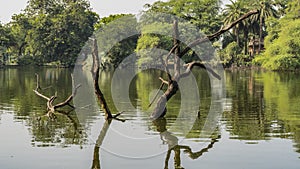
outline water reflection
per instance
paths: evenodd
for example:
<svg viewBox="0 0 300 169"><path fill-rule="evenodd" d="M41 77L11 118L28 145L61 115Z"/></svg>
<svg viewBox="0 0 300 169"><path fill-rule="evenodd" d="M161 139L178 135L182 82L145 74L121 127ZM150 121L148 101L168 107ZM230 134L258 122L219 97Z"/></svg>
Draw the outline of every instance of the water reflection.
<svg viewBox="0 0 300 169"><path fill-rule="evenodd" d="M288 73L253 71L238 71L236 72L227 72L226 77L227 97L232 97L232 111L224 112L223 120L226 124L227 129L231 134L231 139L249 140L252 143L258 140L269 140L276 137L283 138L294 139L298 153L300 149L299 131L300 121L300 106L299 108L300 94L299 90L300 79L297 73Z"/></svg>
<svg viewBox="0 0 300 169"><path fill-rule="evenodd" d="M55 69L33 68L29 67L27 68L13 68L0 70L0 114L2 113L11 112L14 116L15 121L23 123L27 126L29 126L30 133L32 137L32 146L42 147L49 146L56 146L65 147L74 144L82 145L87 142L86 136L80 134L85 127L80 125L75 112L68 112L65 110L55 113L56 118L52 119L46 116L47 112L46 101L35 95L33 91L36 85L36 79L35 74L37 71L40 75L41 86L47 86L43 92L47 95L54 95L55 91L61 95L57 98L57 102L63 101L72 91L72 80L70 75L72 70L66 69Z"/></svg>
<svg viewBox="0 0 300 169"><path fill-rule="evenodd" d="M187 145L183 145L179 144L179 138L167 130L167 119L165 118L160 118L153 121L152 122L160 136L162 142L168 146L168 150L165 154L164 167L164 169L168 169L169 167L169 163L172 151L173 153L174 151L174 164L173 164L175 169L183 169L183 167L181 161L181 157L182 151L190 158L194 160L199 158L200 157L205 153L209 151L209 149L212 149L215 143L217 143L221 137L220 133L219 135L213 137L210 142L206 147L201 149L198 151L193 151L191 147ZM109 129L112 121L111 119L105 121L101 129L97 139L94 147L93 154L92 169L100 169L101 167L100 161L101 157L100 155L101 153L101 147Z"/></svg>
<svg viewBox="0 0 300 169"><path fill-rule="evenodd" d="M181 162L181 150L183 150L185 154L189 154L187 155L192 159L197 159L202 156L206 151L207 153L209 149L213 148L213 146L221 137L221 135L218 135L217 138L212 138L210 144L209 142L208 146L198 151L194 152L192 151L191 147L190 147L186 145L182 145L178 144L178 140L179 140L177 137L167 130L167 122L166 118L159 118L153 121L153 125L156 126L158 132L159 132L161 140L163 141L163 144L167 144L168 146L168 151L167 151L164 165L164 169L168 169L169 167L169 163L172 151L174 152L174 168L177 169L183 169Z"/></svg>
<svg viewBox="0 0 300 169"><path fill-rule="evenodd" d="M291 151L300 152L300 78L299 73L288 73L253 71L241 71L231 72L227 71L226 76L226 108L223 114L218 131L220 134L215 135L204 149L198 150L194 144L203 141L199 136L209 111L211 100L211 90L205 72L194 72L198 83L201 98L200 113L200 118L196 119L190 132L185 136L186 142L182 143L178 142L184 135L179 132L181 126L174 126L180 106L180 91L168 104L168 112L166 118L151 123L145 118L136 118L137 114L127 112L122 116L130 122L117 124L119 127L123 125L144 124L138 129L146 135L159 133L165 146L168 145L168 151L165 155L164 167L188 167L188 159L198 159L200 164L206 156L199 157L210 149L219 141L218 145L224 144L222 139L228 135L227 143L235 143L239 140L243 143L249 143L253 145L240 145L241 148L249 146L260 147L259 151L264 152L275 150L281 151L278 140L283 140L287 142L293 142L294 147L285 151L289 156L286 161L286 165L289 166L289 159L299 155ZM15 136L11 139L25 140L25 135L29 136L29 144L34 147L43 147L47 146L53 148L70 147L74 145L84 148L91 146L87 133L91 132L91 128L101 117L101 111L84 103L80 108L81 114L61 112L56 113L57 117L54 121L44 116L46 112L45 101L36 96L33 91L36 85L36 81L34 73L39 72L42 86L52 86L44 91L48 95L52 95L57 91L61 96L57 101L63 101L72 91L72 81L70 77L72 70L66 69L23 68L0 69L0 130L4 132L3 124L10 126L3 120L8 119L2 114L13 114L13 119L11 123L24 126L28 133L22 133L20 137ZM148 108L150 95L153 90L159 88L160 82L157 77L161 76L161 72L142 72L132 81L130 89L130 99L134 106L141 109L140 113L142 117L150 117L144 109ZM104 91L110 107L114 107L110 94L110 84L113 72L101 72L101 80L100 84ZM105 123L99 135L104 135L102 141L100 136L94 148L93 168L100 168L100 154L99 150L106 132L111 125ZM266 139L271 148L267 149L262 144ZM170 164L172 155L174 155L174 164ZM3 132L0 137L10 137ZM10 151L3 148L1 153ZM9 143L1 142L2 146ZM17 147L22 150L27 148Z"/></svg>
<svg viewBox="0 0 300 169"><path fill-rule="evenodd" d="M91 169L99 169L101 168L100 161L100 148L102 144L108 130L112 121L112 119L109 119L104 122L106 123L104 123L99 135L96 141L96 143L94 147L93 156L93 160Z"/></svg>
<svg viewBox="0 0 300 169"><path fill-rule="evenodd" d="M32 141L32 145L40 147L49 146L57 144L59 144L63 147L67 146L72 144L81 145L85 144L87 141L85 137L86 137L83 131L83 129L74 111L68 111L70 112L60 110L53 113L53 114L55 118L50 118L46 115L43 115L34 120L33 119L32 130L32 134L37 137L35 137Z"/></svg>

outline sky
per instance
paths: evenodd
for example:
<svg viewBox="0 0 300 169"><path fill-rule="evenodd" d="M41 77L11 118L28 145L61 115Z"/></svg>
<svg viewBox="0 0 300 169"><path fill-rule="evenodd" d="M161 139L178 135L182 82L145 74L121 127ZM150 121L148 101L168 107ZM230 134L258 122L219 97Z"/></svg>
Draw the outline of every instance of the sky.
<svg viewBox="0 0 300 169"><path fill-rule="evenodd" d="M89 0L91 4L93 11L97 12L100 16L101 17L107 16L111 14L127 13L131 13L136 14L143 10L143 6L147 3L151 4L158 0ZM21 10L25 8L28 0L0 0L0 19L1 23L8 23L11 19L12 14L17 14L21 12ZM227 2L230 0L222 0Z"/></svg>
<svg viewBox="0 0 300 169"><path fill-rule="evenodd" d="M151 4L158 0L89 0L91 4L92 9L100 15L100 17L107 16L111 14L126 13L132 13L136 14L140 12L143 8L144 4L149 3ZM21 12L21 10L25 8L28 0L0 0L0 19L1 23L6 23L10 21L11 17L13 14L17 14Z"/></svg>

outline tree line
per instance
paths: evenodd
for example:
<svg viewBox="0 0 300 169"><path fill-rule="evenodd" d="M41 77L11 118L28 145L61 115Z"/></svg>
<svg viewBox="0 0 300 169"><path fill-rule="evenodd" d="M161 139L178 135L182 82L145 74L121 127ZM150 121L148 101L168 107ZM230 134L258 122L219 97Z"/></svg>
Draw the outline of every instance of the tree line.
<svg viewBox="0 0 300 169"><path fill-rule="evenodd" d="M225 67L239 66L247 66L256 65L276 70L297 69L300 67L300 63L299 20L300 0L256 0L252 1L242 0L231 0L229 4L223 5L221 0L169 0L164 2L158 1L152 4L145 4L143 13L140 20L141 24L136 28L140 34L115 44L101 64L104 68L115 67L129 54L136 52L139 58L138 65L143 65L143 62L149 61L149 53L143 49L150 47L159 47L163 49L170 50L173 44L171 38L161 36L147 33L154 27L158 27L167 30L172 29L172 23L167 22L163 24L159 21L149 21L147 15L154 13L167 13L181 18L200 29L203 34L209 35L219 30L224 26L232 22L251 10L259 10L258 14L251 17L236 25L230 30L212 42ZM77 56L82 47L95 30L100 29L105 25L116 19L125 16L134 16L129 14L119 14L101 18L97 13L93 12L88 1L84 0L71 1L69 0L29 0L25 9L19 14L13 15L10 23L0 25L0 64L8 63L12 64L25 65L29 64L42 65L52 64L62 66L71 66L75 64ZM189 61L188 58L193 58L194 53L189 52L187 57L183 57L182 60ZM185 23L179 23L181 27L185 27ZM120 27L127 23L121 23Z"/></svg>

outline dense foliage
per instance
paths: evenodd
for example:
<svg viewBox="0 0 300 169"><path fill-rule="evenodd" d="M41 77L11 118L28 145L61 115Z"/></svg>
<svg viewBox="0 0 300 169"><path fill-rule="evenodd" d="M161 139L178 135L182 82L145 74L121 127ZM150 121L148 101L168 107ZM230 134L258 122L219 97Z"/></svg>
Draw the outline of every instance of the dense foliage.
<svg viewBox="0 0 300 169"><path fill-rule="evenodd" d="M7 24L0 24L0 65L8 63L21 65L30 64L42 65L49 64L54 64L62 66L70 66L74 64L78 54L84 44L94 31L99 29L98 38L104 39L108 36L113 37L119 34L114 30L129 30L135 32L135 36L123 39L119 42L115 42L113 38L108 38L106 43L114 46L102 46L106 53L102 60L103 68L117 67L125 57L136 52L139 57L139 64L150 61L159 61L157 52L162 52L156 49L170 50L173 46L172 33L173 16L181 18L186 22L179 21L179 26L181 33L188 37L187 41L192 41L199 37L193 37L196 30L204 35L209 35L217 31L223 26L231 23L249 11L254 9L259 10L259 14L249 18L238 24L214 42L214 46L225 67L240 66L250 66L254 63L263 67L277 70L296 69L300 68L299 49L300 44L299 40L299 0L256 0L252 1L244 0L230 0L230 3L222 5L222 0L178 0L158 1L152 4L145 4L145 10L140 17L138 23L134 15L117 14L104 17L99 20L99 16L91 10L89 3L85 0L72 1L66 0L29 0L27 6L23 12L12 16L12 21ZM104 27L117 19L119 23L109 30ZM187 61L195 57L195 53L191 52L182 58ZM169 14L171 15L158 15L159 13ZM182 42L182 46L187 45Z"/></svg>
<svg viewBox="0 0 300 169"><path fill-rule="evenodd" d="M156 56L160 56L162 51L167 52L173 47L173 23L176 18L174 17L180 18L179 23L179 29L181 41L183 40L187 43L182 43L181 46L186 45L194 40L200 36L208 35L213 33L220 29L221 25L221 20L219 15L221 4L220 0L206 0L202 1L196 0L171 0L166 2L158 1L151 5L147 4L147 9L141 18L141 25L140 29L141 33L141 36L138 40L136 51L140 57L139 61L139 65L143 65L144 62L158 62L161 60ZM185 61L189 61L193 57L196 55L192 52L182 59Z"/></svg>
<svg viewBox="0 0 300 169"><path fill-rule="evenodd" d="M39 64L54 63L63 66L68 66L73 65L81 48L85 42L92 34L94 30L94 25L98 19L98 15L91 11L88 1L82 0L75 1L63 0L50 0L46 1L30 0L25 10L20 14L14 15L11 22L7 25L11 30L12 37L10 39L11 44L7 46L9 55L14 56L19 64Z"/></svg>
<svg viewBox="0 0 300 169"><path fill-rule="evenodd" d="M120 65L124 58L134 53L136 45L138 38L137 24L137 20L134 15L128 14L119 14L115 15L109 15L111 16L101 18L99 22L95 26L97 30L95 34L97 37L100 49L101 63L103 69L114 68ZM126 65L121 65L124 66Z"/></svg>
<svg viewBox="0 0 300 169"><path fill-rule="evenodd" d="M228 67L233 66L247 66L251 65L253 58L264 50L264 39L268 33L267 30L266 20L272 18L276 20L285 14L283 11L286 7L286 0L257 0L253 1L239 0L234 1L232 0L230 4L226 4L224 9L222 13L223 17L223 21L225 25L232 22L244 14L248 11L254 9L259 10L259 14L249 18L240 23L233 28L230 32L223 35L222 49L219 50L219 54L221 58L225 58L224 65ZM234 56L232 54L232 44L235 40L237 46L234 48L235 52ZM230 62L228 62L229 56L233 56L234 57L230 57ZM252 44L256 41L256 43Z"/></svg>
<svg viewBox="0 0 300 169"><path fill-rule="evenodd" d="M287 14L279 20L271 19L268 22L269 26L267 30L269 33L265 40L265 45L266 49L264 53L255 59L255 63L259 64L266 68L269 68L275 70L294 70L300 68L300 38L299 40L300 34L300 2L294 1L289 3L289 6L286 11Z"/></svg>
<svg viewBox="0 0 300 169"><path fill-rule="evenodd" d="M220 18L219 14L221 7L221 0L200 0L202 1L196 0L170 0L165 2L159 1L156 2L152 5L148 5L148 12L157 12L171 14L184 19L191 22L192 24L196 25L200 30L206 34L210 34L218 30L220 26Z"/></svg>

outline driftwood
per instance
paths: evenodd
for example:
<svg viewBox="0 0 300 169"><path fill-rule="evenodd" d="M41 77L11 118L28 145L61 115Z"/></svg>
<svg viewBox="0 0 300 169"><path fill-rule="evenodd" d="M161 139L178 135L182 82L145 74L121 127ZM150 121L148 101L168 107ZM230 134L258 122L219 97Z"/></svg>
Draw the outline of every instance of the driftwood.
<svg viewBox="0 0 300 169"><path fill-rule="evenodd" d="M107 120L113 117L107 104L103 94L99 86L99 74L100 68L99 63L100 65L98 54L98 48L97 41L96 39L92 39L93 45L92 43L93 47L92 50L93 64L91 72L92 72L93 80L94 87L95 93L99 102L100 102L100 105L105 114Z"/></svg>
<svg viewBox="0 0 300 169"><path fill-rule="evenodd" d="M186 77L190 74L192 69L197 66L198 67L207 70L207 72L213 75L213 76L221 81L221 77L215 72L207 65L200 61L193 61L184 65L186 67L186 71L183 73L180 72L180 58L181 58L195 46L205 42L210 41L218 37L242 21L246 19L255 14L258 14L258 10L252 10L245 14L235 21L222 28L218 31L213 34L206 37L197 39L189 44L181 52L180 48L179 33L178 28L178 24L177 20L174 21L173 28L174 32L173 39L173 46L166 58L164 62L161 56L162 63L165 68L166 73L167 71L168 80L164 80L163 78L159 77L162 82L160 88L161 90L164 85L169 85L167 89L164 93L158 100L154 109L151 116L152 119L156 119L160 117L164 117L166 113L166 103L172 96L176 94L179 88L178 83L182 78ZM173 77L169 72L167 66L169 57L174 53L174 73ZM149 106L151 106L158 95L158 92L150 103Z"/></svg>
<svg viewBox="0 0 300 169"><path fill-rule="evenodd" d="M69 106L70 108L74 109L76 108L72 105L70 103L76 94L77 93L77 89L81 86L80 84L76 86L73 85L75 85L73 77L73 75L71 75L72 79L73 92L72 93L65 101L58 103L54 105L54 102L57 97L57 93L54 95L50 97L46 96L39 91L43 89L40 86L39 80L39 76L40 75L36 74L36 78L37 84L35 89L33 90L36 95L46 100L47 100L47 109L48 111L47 115L51 118L55 118L54 112L58 110L57 109L65 106Z"/></svg>

